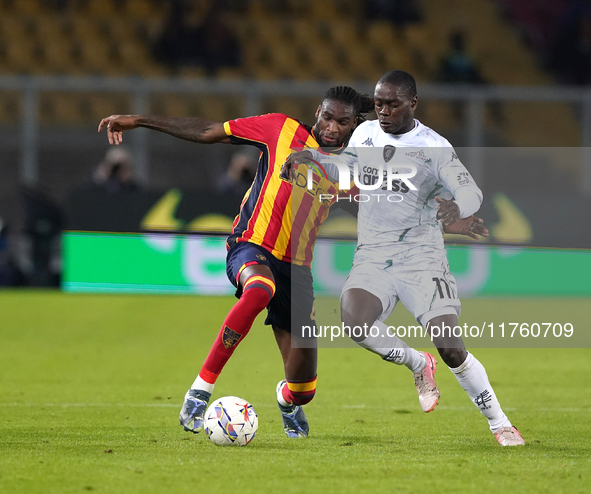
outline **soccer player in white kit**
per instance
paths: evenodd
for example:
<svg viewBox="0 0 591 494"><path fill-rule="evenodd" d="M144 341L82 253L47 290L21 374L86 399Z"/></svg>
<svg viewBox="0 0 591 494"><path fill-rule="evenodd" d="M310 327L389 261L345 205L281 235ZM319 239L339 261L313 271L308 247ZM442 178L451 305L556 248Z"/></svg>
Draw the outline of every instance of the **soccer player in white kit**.
<svg viewBox="0 0 591 494"><path fill-rule="evenodd" d="M403 71L393 70L383 75L375 87L374 100L378 120L363 122L354 132L347 149L336 159L345 160L350 169L357 165L355 172L360 183L358 225L358 244L352 268L341 293L341 318L345 326L377 327L380 333L371 335L366 332L359 337L351 336L359 345L381 356L384 360L408 367L413 372L422 408L426 413L433 410L440 397L433 377L436 362L431 354L415 350L390 333L384 321L389 316L399 300L426 329L458 326L460 307L455 281L449 270L440 223L447 226L476 212L482 201L482 193L448 141L414 118L417 101L416 83L411 75ZM433 341L439 353L471 400L488 420L491 431L501 446L524 445L524 439L503 412L483 366L472 354L466 351L461 337L455 337L448 332L445 337L434 337ZM315 151L311 155L320 160L327 157ZM398 174L386 174L387 167L398 170ZM375 190L366 190L373 185Z"/></svg>

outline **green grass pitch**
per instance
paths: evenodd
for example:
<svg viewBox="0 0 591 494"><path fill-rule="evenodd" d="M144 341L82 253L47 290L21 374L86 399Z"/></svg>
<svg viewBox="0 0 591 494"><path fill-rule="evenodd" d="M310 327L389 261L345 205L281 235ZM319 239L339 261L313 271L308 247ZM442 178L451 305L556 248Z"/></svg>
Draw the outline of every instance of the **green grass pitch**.
<svg viewBox="0 0 591 494"><path fill-rule="evenodd" d="M259 416L259 429L253 442L245 448L222 448L212 445L203 434L186 433L178 426L178 414L183 397L199 369L225 315L234 302L232 297L124 295L78 295L54 292L0 291L0 493L215 493L219 492L262 493L432 492L443 493L588 493L591 480L591 413L589 349L474 349L474 353L483 363L505 411L521 431L528 444L522 448L500 448L488 430L487 423L466 396L451 373L441 362L436 376L442 395L439 406L430 414L421 413L410 372L358 348L320 349L318 393L306 410L311 426L310 438L290 441L284 434L275 401L275 385L282 377L282 364L272 335L259 318L224 370L213 397L234 394L251 401ZM498 322L546 312L571 315L574 326L588 332L590 300L477 300L463 300L464 317L495 313ZM323 301L327 313L335 314L337 300ZM397 317L410 324L409 316L402 311Z"/></svg>

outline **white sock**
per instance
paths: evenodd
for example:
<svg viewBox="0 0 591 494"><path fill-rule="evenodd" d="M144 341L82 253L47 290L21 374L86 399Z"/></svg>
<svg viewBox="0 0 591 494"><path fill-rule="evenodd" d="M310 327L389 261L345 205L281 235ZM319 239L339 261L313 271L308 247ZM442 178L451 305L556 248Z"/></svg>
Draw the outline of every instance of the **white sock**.
<svg viewBox="0 0 591 494"><path fill-rule="evenodd" d="M191 386L191 389L195 389L205 391L211 394L213 391L215 384L208 383L199 376L198 375L194 382Z"/></svg>
<svg viewBox="0 0 591 494"><path fill-rule="evenodd" d="M282 387L280 387L277 391L277 400L279 404L285 407L293 406L292 405L292 404L287 402L284 398L282 392ZM287 384L286 382L285 387Z"/></svg>
<svg viewBox="0 0 591 494"><path fill-rule="evenodd" d="M494 391L489 381L484 367L472 354L468 353L466 359L458 368L449 368L453 372L461 386L467 393L471 400L484 416L488 419L490 430L494 431L499 428L507 426L511 428L511 423L502 410Z"/></svg>
<svg viewBox="0 0 591 494"><path fill-rule="evenodd" d="M388 326L383 322L376 320L372 326L378 327L379 333L375 336L368 335L363 341L358 344L362 347L381 356L383 360L389 361L399 365L404 365L414 373L420 372L425 367L426 363L423 353L416 350L410 347L402 340L388 332Z"/></svg>

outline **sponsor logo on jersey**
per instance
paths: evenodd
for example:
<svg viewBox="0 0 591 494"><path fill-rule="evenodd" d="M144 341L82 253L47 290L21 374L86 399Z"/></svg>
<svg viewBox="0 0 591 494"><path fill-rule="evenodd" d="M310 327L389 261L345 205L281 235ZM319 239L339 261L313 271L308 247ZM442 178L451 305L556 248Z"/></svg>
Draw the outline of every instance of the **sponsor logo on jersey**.
<svg viewBox="0 0 591 494"><path fill-rule="evenodd" d="M471 181L471 177L469 173L467 172L460 172L457 177L458 183L458 185L465 185L470 183Z"/></svg>
<svg viewBox="0 0 591 494"><path fill-rule="evenodd" d="M424 162L425 163L430 163L432 160L425 155L424 150L420 149L422 150L410 152L405 153L406 155L407 156L418 159Z"/></svg>
<svg viewBox="0 0 591 494"><path fill-rule="evenodd" d="M414 160L402 157L402 162L398 164L394 157L397 147L389 145L382 148L374 147L369 136L363 144L372 144L372 149L359 147L359 153L348 152L347 154L354 157L361 156L361 160L343 160L336 156L330 156L320 161L326 168L330 167L333 181L338 177L338 188L342 191L351 190L351 176L355 185L361 192L382 190L392 192L396 194L360 194L354 197L349 195L341 198L345 200L366 202L375 196L379 202L381 197L390 202L401 202L405 198L396 192L406 193L417 190L410 180L418 173L417 165ZM334 201L338 202L341 197L318 190L315 195L323 202L327 200L327 207ZM314 188L315 184L302 178L302 182L300 185L300 177L296 177L295 185L305 187L310 191ZM423 159L431 161L421 149Z"/></svg>
<svg viewBox="0 0 591 494"><path fill-rule="evenodd" d="M266 261L267 260L265 256L260 254L257 254L256 257L261 260L264 261Z"/></svg>
<svg viewBox="0 0 591 494"><path fill-rule="evenodd" d="M300 172L299 168L294 171L295 177L293 184L295 186L306 189L306 193L315 197L319 197L319 201L323 203L325 207L330 207L333 201L334 196L332 194L328 194L324 186L326 186L326 180L331 181L334 179L329 178L324 168L319 163L318 166L313 168L309 166L308 172L317 172L317 176L319 175L320 180L314 180L314 173L309 173L305 174ZM322 171L317 171L319 166Z"/></svg>
<svg viewBox="0 0 591 494"><path fill-rule="evenodd" d="M474 402L477 407L481 410L485 410L491 408L491 406L486 404L492 400L492 396L488 390L485 390L474 399Z"/></svg>
<svg viewBox="0 0 591 494"><path fill-rule="evenodd" d="M372 137L368 137L363 143L362 141L362 145L369 146L374 146L373 142L371 138Z"/></svg>
<svg viewBox="0 0 591 494"><path fill-rule="evenodd" d="M404 351L400 349L392 349L384 358L383 356L383 360L396 363L401 363L404 357Z"/></svg>

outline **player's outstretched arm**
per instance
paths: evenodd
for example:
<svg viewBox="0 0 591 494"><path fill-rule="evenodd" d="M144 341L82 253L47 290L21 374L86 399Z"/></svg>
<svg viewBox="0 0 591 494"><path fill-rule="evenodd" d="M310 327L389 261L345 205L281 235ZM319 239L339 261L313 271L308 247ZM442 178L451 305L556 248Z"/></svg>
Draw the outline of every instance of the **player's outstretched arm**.
<svg viewBox="0 0 591 494"><path fill-rule="evenodd" d="M452 234L458 234L465 235L477 240L481 237L489 237L489 230L484 225L484 221L480 218L472 215L465 218L457 220L457 221L449 225L444 224L443 228L445 233Z"/></svg>
<svg viewBox="0 0 591 494"><path fill-rule="evenodd" d="M142 115L112 115L101 120L98 127L98 133L106 127L109 144L119 145L122 141L122 135L124 131L130 130L141 127L159 131L179 138L199 143L229 143L230 140L224 129L223 123L213 121L199 117L180 118Z"/></svg>

